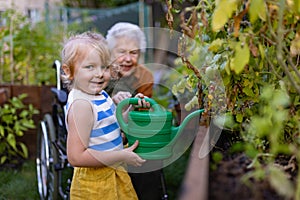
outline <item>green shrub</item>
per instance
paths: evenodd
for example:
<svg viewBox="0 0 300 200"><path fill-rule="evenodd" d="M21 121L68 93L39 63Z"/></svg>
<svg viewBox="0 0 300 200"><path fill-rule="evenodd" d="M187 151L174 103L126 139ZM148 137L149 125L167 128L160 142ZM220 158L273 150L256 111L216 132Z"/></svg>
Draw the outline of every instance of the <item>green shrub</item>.
<svg viewBox="0 0 300 200"><path fill-rule="evenodd" d="M38 114L39 111L34 108L32 104L26 105L22 102L27 95L28 94L22 94L17 97L12 97L7 103L0 107L0 166L8 163L13 164L18 164L20 160L28 157L28 150L25 144L17 140L18 137L22 137L27 130L35 128L34 122L32 118L34 114Z"/></svg>

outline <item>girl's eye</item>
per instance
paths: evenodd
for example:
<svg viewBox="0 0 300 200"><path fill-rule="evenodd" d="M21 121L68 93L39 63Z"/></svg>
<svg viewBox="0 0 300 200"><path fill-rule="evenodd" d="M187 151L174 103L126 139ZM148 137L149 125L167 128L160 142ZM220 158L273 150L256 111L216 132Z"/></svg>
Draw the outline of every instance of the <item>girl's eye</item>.
<svg viewBox="0 0 300 200"><path fill-rule="evenodd" d="M109 68L109 66L101 66L101 70L108 70Z"/></svg>
<svg viewBox="0 0 300 200"><path fill-rule="evenodd" d="M93 69L95 67L93 65L89 65L84 67L87 69Z"/></svg>

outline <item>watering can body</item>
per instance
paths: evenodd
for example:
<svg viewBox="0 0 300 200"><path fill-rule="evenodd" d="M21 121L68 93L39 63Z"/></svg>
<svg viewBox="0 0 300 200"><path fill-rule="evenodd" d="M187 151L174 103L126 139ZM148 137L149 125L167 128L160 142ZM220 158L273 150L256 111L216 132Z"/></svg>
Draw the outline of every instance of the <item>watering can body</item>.
<svg viewBox="0 0 300 200"><path fill-rule="evenodd" d="M199 116L204 110L199 110L194 112L187 116L188 119L183 121L182 125L176 127L172 126L173 118L171 112L163 110L153 99L149 98L144 99L151 104L151 109L147 110L143 110L137 111L138 110L129 111L128 118L128 122L124 121L122 113L124 107L130 105L137 105L139 98L129 98L120 102L117 107L116 115L121 128L124 132L128 140L129 146L130 146L137 140L139 140L139 146L135 149L135 153L141 156L142 158L151 160L160 159L165 159L172 156L172 147L174 143L180 134L181 130L190 119L195 116Z"/></svg>

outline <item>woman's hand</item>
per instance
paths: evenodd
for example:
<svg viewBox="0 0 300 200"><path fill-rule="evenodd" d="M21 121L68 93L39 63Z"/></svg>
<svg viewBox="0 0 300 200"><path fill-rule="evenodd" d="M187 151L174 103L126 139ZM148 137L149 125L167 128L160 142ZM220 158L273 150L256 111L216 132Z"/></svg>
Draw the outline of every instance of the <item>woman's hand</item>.
<svg viewBox="0 0 300 200"><path fill-rule="evenodd" d="M137 167L142 165L146 160L143 159L135 153L133 152L137 147L139 143L137 139L133 145L129 147L124 149L124 151L128 152L129 153L126 157L125 162L130 165Z"/></svg>
<svg viewBox="0 0 300 200"><path fill-rule="evenodd" d="M139 98L141 99L138 101L138 106L136 107L141 108L150 108L150 103L145 100L144 98L149 98L141 93L139 93L134 97Z"/></svg>
<svg viewBox="0 0 300 200"><path fill-rule="evenodd" d="M122 91L120 91L116 93L112 98L112 99L116 105L118 104L123 100L127 98L133 97L132 96L130 92Z"/></svg>

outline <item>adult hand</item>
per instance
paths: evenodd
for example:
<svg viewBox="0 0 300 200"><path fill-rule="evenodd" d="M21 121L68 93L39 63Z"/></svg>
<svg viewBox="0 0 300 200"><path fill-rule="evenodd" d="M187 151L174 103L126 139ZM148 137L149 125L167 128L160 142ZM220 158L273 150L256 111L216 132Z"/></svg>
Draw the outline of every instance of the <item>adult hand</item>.
<svg viewBox="0 0 300 200"><path fill-rule="evenodd" d="M130 92L122 91L120 91L116 93L112 98L115 104L118 104L123 100L127 98L133 97L132 96Z"/></svg>
<svg viewBox="0 0 300 200"><path fill-rule="evenodd" d="M139 98L141 99L138 101L138 108L150 108L150 103L145 100L144 98L149 98L141 93L139 93L134 97Z"/></svg>

